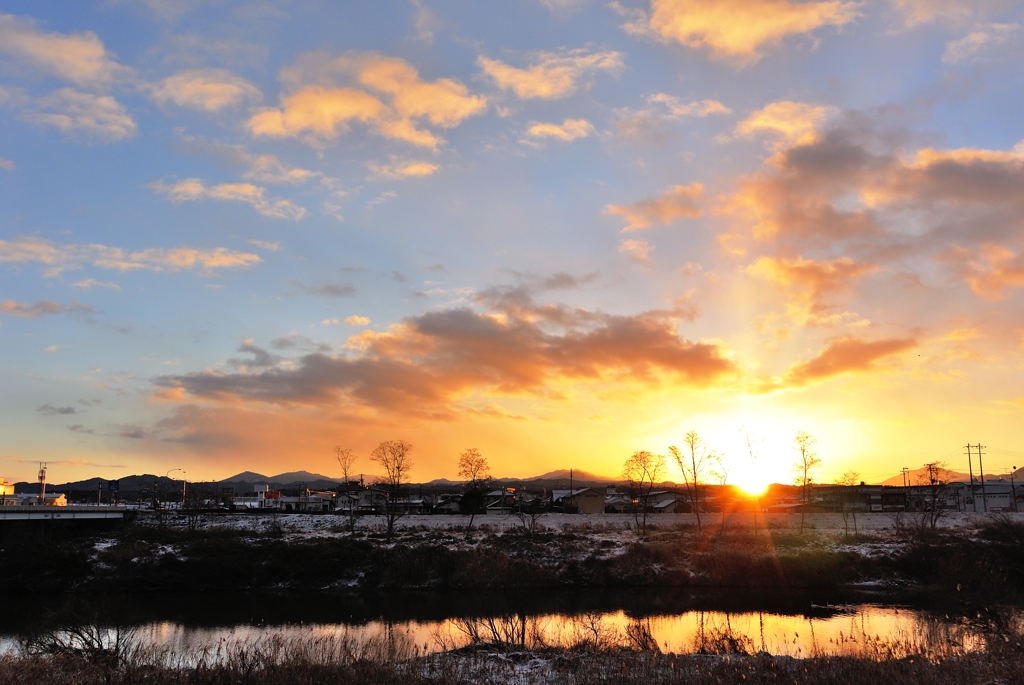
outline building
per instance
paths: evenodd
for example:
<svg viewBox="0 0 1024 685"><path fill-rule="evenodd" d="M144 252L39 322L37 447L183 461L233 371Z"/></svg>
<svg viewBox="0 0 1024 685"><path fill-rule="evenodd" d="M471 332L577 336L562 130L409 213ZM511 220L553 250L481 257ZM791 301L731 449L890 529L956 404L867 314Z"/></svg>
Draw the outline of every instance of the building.
<svg viewBox="0 0 1024 685"><path fill-rule="evenodd" d="M8 482L1 478L0 479L0 496L14 495L14 484Z"/></svg>
<svg viewBox="0 0 1024 685"><path fill-rule="evenodd" d="M440 495L430 511L436 514L456 514L461 513L461 504L462 496L458 494L451 495Z"/></svg>
<svg viewBox="0 0 1024 685"><path fill-rule="evenodd" d="M977 479L972 485L968 482L955 482L947 485L946 489L954 502L958 511L983 513L988 512L1004 512L1019 511L1018 500L1023 491L1019 486L1008 481L998 480L986 480L984 487Z"/></svg>
<svg viewBox="0 0 1024 685"><path fill-rule="evenodd" d="M814 498L820 498L820 504L824 510L834 512L850 511L860 513L902 511L906 510L908 503L908 495L903 487L896 486L868 485L862 482L858 485L846 486L839 485L813 486Z"/></svg>
<svg viewBox="0 0 1024 685"><path fill-rule="evenodd" d="M564 490L556 489L551 492L552 508L556 511L562 511L566 513L595 514L605 512L606 494L594 488L580 488L571 490Z"/></svg>
<svg viewBox="0 0 1024 685"><path fill-rule="evenodd" d="M7 495L0 495L0 506L39 506L39 495L27 493L14 493ZM62 493L45 493L43 506L47 506L66 507L68 504L66 494Z"/></svg>

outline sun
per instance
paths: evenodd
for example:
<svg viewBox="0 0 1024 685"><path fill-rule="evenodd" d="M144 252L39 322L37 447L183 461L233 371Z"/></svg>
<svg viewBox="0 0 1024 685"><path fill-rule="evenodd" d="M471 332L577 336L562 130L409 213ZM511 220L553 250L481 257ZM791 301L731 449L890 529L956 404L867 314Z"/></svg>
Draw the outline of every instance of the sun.
<svg viewBox="0 0 1024 685"><path fill-rule="evenodd" d="M770 484L773 482L770 478L763 477L759 474L755 473L744 474L744 477L737 478L735 484L746 494L752 497L757 497L765 493Z"/></svg>

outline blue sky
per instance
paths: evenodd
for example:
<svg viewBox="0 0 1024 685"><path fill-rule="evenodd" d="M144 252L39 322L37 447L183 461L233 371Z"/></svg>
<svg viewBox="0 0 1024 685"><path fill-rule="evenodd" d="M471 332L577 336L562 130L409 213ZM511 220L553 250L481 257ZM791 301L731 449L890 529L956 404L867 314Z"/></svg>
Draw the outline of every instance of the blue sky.
<svg viewBox="0 0 1024 685"><path fill-rule="evenodd" d="M52 462L57 480L183 468L195 479L302 468L332 472L331 447L342 443L365 457L378 441L404 437L416 446L418 478L452 476L459 451L478 446L501 474L524 475L558 465L614 474L633 449L664 450L692 428L754 479L788 480L792 435L804 429L818 436L825 481L851 468L878 479L939 458L958 468L960 444L981 440L1024 462L1013 428L1020 420L1022 243L1021 2L659 0L615 3L563 0L512 3L122 2L0 4L0 477L29 478L38 460ZM764 454L753 463L737 436L744 425L761 435Z"/></svg>

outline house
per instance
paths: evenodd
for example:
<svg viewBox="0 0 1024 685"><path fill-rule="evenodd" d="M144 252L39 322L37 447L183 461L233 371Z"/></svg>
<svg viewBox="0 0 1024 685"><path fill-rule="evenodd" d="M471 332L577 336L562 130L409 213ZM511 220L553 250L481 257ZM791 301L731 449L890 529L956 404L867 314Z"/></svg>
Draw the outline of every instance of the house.
<svg viewBox="0 0 1024 685"><path fill-rule="evenodd" d="M516 489L513 487L506 487L493 490L486 492L484 496L485 509L497 504L500 506L512 506L516 501Z"/></svg>
<svg viewBox="0 0 1024 685"><path fill-rule="evenodd" d="M461 513L461 505L462 495L454 494L456 495L440 495L430 511L436 514L456 514Z"/></svg>
<svg viewBox="0 0 1024 685"><path fill-rule="evenodd" d="M605 512L606 494L594 488L580 488L572 490L562 490L558 489L552 490L551 499L553 509L562 511L566 513L573 513L590 514L601 513Z"/></svg>
<svg viewBox="0 0 1024 685"><path fill-rule="evenodd" d="M605 502L605 513L630 513L634 511L635 507L633 500L628 495L616 492L613 494L606 495Z"/></svg>
<svg viewBox="0 0 1024 685"><path fill-rule="evenodd" d="M382 511L387 499L387 493L382 489L369 487L359 491L357 495L358 502L357 507L357 511L362 514L367 514L378 513Z"/></svg>

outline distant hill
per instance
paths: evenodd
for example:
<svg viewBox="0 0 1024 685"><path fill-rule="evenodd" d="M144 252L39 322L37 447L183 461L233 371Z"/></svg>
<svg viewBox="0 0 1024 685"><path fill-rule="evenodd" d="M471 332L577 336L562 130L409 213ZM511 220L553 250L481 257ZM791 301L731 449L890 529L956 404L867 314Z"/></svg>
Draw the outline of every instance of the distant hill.
<svg viewBox="0 0 1024 685"><path fill-rule="evenodd" d="M607 483L612 483L621 481L623 479L602 476L590 473L582 470L572 469L571 476L574 481L578 480L581 481ZM566 480L570 479L570 469L560 469L537 476L520 480Z"/></svg>
<svg viewBox="0 0 1024 685"><path fill-rule="evenodd" d="M223 482L274 482L283 483L304 482L323 481L340 482L341 478L335 478L302 470L299 471L287 472L272 476L268 476L250 471L246 471L224 479Z"/></svg>
<svg viewBox="0 0 1024 685"><path fill-rule="evenodd" d="M927 469L923 468L913 469L908 472L908 482L912 485L916 485L927 481ZM944 473L944 477L950 481L962 481L967 482L970 478L970 473L948 470ZM883 485L891 485L900 486L904 485L904 478L902 474L898 474L876 484ZM995 473L986 471L985 476L986 481L992 480L994 481L1009 475L1005 473ZM1021 479L1024 475L1024 467L1017 470L1014 474L1014 479ZM973 474L976 482L980 475L976 472Z"/></svg>

